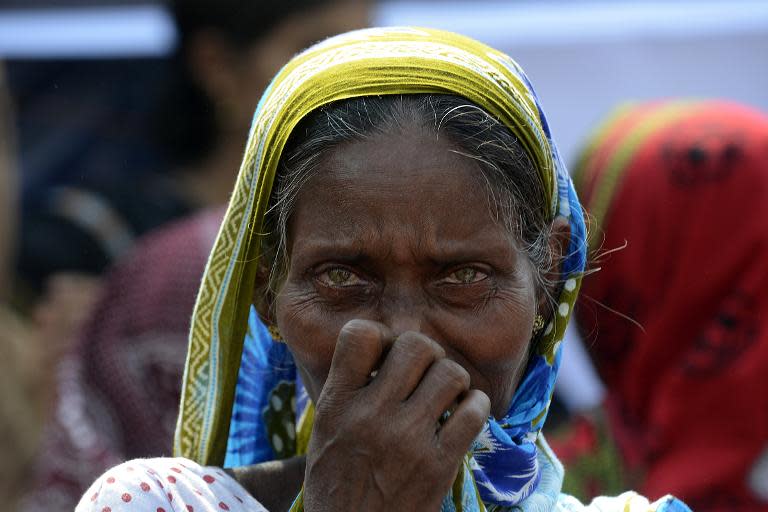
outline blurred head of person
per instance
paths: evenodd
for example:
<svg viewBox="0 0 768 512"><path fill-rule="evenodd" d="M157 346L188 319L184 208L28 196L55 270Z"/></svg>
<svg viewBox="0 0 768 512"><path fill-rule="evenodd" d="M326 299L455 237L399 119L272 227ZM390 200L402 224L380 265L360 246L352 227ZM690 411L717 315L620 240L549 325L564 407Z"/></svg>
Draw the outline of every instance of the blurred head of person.
<svg viewBox="0 0 768 512"><path fill-rule="evenodd" d="M768 362L768 265L768 117L760 111L731 101L654 101L623 107L607 120L587 146L576 170L576 186L593 218L592 245L605 253L597 264L602 269L585 280L576 316L608 393L609 419L627 466L643 475L642 490L651 496L671 492L685 500L693 510L765 510L765 471L756 476L760 452L768 454L768 408L757 407L751 390L764 388Z"/></svg>
<svg viewBox="0 0 768 512"><path fill-rule="evenodd" d="M371 3L367 0L176 0L170 5L180 33L179 45L175 59L176 72L160 111L160 119L157 125L159 140L190 201L204 205L219 204L226 201L242 155L243 142L251 123L251 114L272 77L296 52L331 35L367 26Z"/></svg>
<svg viewBox="0 0 768 512"><path fill-rule="evenodd" d="M225 203L238 168L250 122L250 115L270 78L292 55L316 41L367 24L370 7L368 0L174 0L169 4L179 32L179 44L170 64L164 91L158 91L157 116L147 137L164 152L167 169L152 173L151 179L130 179L108 167L102 171L97 185L66 184L52 188L24 219L19 266L23 305L34 310L41 319L61 319L70 331L81 324L69 314L80 311L85 315L94 293L96 286L81 276L98 276L131 247L139 235L199 208Z"/></svg>

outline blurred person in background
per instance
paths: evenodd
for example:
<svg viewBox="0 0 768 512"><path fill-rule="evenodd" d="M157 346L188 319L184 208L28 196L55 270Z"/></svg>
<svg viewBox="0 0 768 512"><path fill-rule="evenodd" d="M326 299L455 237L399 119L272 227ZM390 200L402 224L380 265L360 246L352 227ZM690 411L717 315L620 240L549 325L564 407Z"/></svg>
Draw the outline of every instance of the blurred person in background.
<svg viewBox="0 0 768 512"><path fill-rule="evenodd" d="M42 427L51 399L50 389L53 381L50 374L41 374L40 368L49 368L66 348L56 337L44 346L37 326L25 320L18 312L14 304L13 274L15 239L18 228L19 179L15 155L15 137L11 120L12 108L6 86L4 68L0 62L0 504L13 508L25 480L29 478Z"/></svg>
<svg viewBox="0 0 768 512"><path fill-rule="evenodd" d="M241 159L252 112L269 80L292 55L313 42L334 34L368 25L370 3L358 0L305 0L292 2L232 0L221 1L179 0L172 7L182 37L178 64L180 71L164 106L157 128L175 165L171 174L178 199L200 212L163 227L141 239L106 275L99 299L84 326L75 353L62 364L58 376L59 401L54 420L46 430L34 485L24 502L24 511L72 509L88 484L106 468L124 459L170 454L178 406L190 321L199 282L223 214L222 207L228 198Z"/></svg>
<svg viewBox="0 0 768 512"><path fill-rule="evenodd" d="M588 143L575 172L577 188L593 218L591 247L605 254L593 265L601 269L584 280L576 319L605 386L607 420L626 466L625 474L650 498L671 491L698 512L768 511L768 311L768 116L741 105L718 101L665 101L619 108Z"/></svg>
<svg viewBox="0 0 768 512"><path fill-rule="evenodd" d="M37 436L42 412L31 404L38 401L40 389L32 377L40 355L32 344L31 331L12 310L8 304L11 293L12 261L17 217L18 179L14 156L10 103L6 88L4 69L0 61L0 455L0 499L4 503L14 503L17 487L25 476L37 442Z"/></svg>
<svg viewBox="0 0 768 512"><path fill-rule="evenodd" d="M179 48L169 62L145 64L136 68L162 78L140 76L134 80L144 86L125 84L135 79L106 68L104 77L99 66L91 70L82 93L106 96L93 104L85 102L81 111L65 107L60 114L105 133L79 135L89 140L84 151L93 155L66 163L70 167L40 183L30 178L32 188L24 195L24 212L19 243L17 302L51 326L51 331L74 336L98 293L100 274L131 247L139 236L170 221L225 202L242 153L242 140L251 122L240 105L254 106L274 70L301 48L328 34L334 23L347 28L348 22L367 10L366 2L347 1L333 12L319 12L324 0L305 0L283 4L262 0L251 5L233 0L212 7L202 0L170 4L179 32ZM46 152L59 141L44 140L26 150L25 158L39 161L50 157ZM289 20L272 31L273 21L282 19L284 12L318 8L313 18ZM50 111L36 114L32 124L52 124ZM89 118L102 116L100 108L112 116L98 124ZM157 158L125 156L129 152L154 154ZM153 107L135 107L137 95ZM113 147L126 138L127 148ZM152 110L143 117L134 110ZM101 88L116 89L107 94ZM146 165L157 166L149 172ZM270 30L269 38L260 38ZM151 127L139 125L150 121Z"/></svg>

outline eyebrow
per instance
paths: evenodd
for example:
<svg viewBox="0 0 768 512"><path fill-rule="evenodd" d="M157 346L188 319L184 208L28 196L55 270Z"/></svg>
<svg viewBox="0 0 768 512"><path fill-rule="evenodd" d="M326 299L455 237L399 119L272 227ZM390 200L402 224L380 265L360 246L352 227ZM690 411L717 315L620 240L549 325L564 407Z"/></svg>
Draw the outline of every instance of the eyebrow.
<svg viewBox="0 0 768 512"><path fill-rule="evenodd" d="M357 260L365 256L363 241L358 238L342 235L337 238L332 240L325 238L304 238L294 241L292 245L292 252L295 253L295 249L299 246L303 253L309 253L313 259L322 254L333 254L334 258L339 258L347 260Z"/></svg>
<svg viewBox="0 0 768 512"><path fill-rule="evenodd" d="M488 238L480 240L474 238L470 240L465 239L452 241L441 240L440 246L433 244L425 251L427 260L436 265L457 262L480 260L497 260L500 255L506 260L507 250L511 247L514 261L518 252L508 239ZM372 259L367 249L368 245L365 240L342 235L333 241L325 238L306 238L296 242L301 244L302 254L308 259L312 260L325 257L350 263L363 263Z"/></svg>

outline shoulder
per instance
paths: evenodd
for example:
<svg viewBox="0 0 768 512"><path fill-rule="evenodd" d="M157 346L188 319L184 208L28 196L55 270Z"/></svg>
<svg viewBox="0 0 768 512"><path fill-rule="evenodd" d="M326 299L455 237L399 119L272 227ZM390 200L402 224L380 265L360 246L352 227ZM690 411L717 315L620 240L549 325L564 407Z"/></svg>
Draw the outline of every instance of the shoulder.
<svg viewBox="0 0 768 512"><path fill-rule="evenodd" d="M630 510L640 512L692 512L682 501L668 495L652 503L646 498L634 492L627 492L615 497L597 497L588 505L583 505L574 497L562 494L558 500L558 510L564 512L621 512Z"/></svg>
<svg viewBox="0 0 768 512"><path fill-rule="evenodd" d="M188 512L239 511L259 512L267 510L229 475L219 468L202 466L185 458L157 458L153 459L137 459L119 465L107 471L91 485L79 502L75 512L158 511L169 512L183 510Z"/></svg>

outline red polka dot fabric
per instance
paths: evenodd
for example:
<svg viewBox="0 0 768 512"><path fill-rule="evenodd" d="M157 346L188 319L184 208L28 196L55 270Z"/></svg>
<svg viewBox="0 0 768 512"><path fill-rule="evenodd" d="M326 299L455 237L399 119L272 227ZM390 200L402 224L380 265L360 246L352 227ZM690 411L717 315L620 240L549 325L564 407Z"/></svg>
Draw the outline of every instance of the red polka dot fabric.
<svg viewBox="0 0 768 512"><path fill-rule="evenodd" d="M257 501L238 483L219 468L201 466L189 460L181 458L158 458L154 459L138 459L124 463L109 470L91 485L76 507L75 512L117 512L124 511L147 512L266 512L265 508Z"/></svg>

